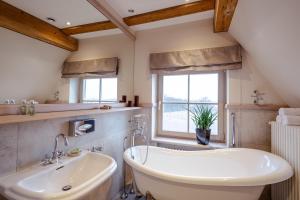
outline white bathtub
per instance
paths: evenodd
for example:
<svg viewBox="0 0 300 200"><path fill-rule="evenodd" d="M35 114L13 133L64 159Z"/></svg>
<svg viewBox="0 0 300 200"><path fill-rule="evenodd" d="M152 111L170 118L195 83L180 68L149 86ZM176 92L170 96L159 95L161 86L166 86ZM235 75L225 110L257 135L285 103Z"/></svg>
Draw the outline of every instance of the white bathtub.
<svg viewBox="0 0 300 200"><path fill-rule="evenodd" d="M273 154L259 150L239 148L195 151L180 151L151 146L149 149L149 154L147 162L143 165L144 158L146 153L146 146L139 146L131 148L135 159L131 159L130 149L127 149L124 154L124 160L132 167L134 176L138 188L144 195L148 190L156 200L162 200L236 200L257 200L259 197L265 185L280 182L290 178L293 174L292 168L285 160Z"/></svg>

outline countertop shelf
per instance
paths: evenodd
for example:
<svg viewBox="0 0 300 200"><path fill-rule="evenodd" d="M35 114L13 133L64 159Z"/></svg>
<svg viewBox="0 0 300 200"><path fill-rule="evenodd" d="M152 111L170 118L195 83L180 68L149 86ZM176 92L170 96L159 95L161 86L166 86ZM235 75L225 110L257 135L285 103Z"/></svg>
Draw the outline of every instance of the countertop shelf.
<svg viewBox="0 0 300 200"><path fill-rule="evenodd" d="M117 108L113 108L108 110L97 109L83 110L63 111L57 112L37 113L36 114L32 116L26 115L12 115L0 116L0 125L16 123L20 123L33 121L37 121L53 119L62 118L74 117L79 116L96 115L108 113L119 112L142 109L140 108L142 107L121 107Z"/></svg>
<svg viewBox="0 0 300 200"><path fill-rule="evenodd" d="M281 108L285 108L290 106L287 105L283 105L267 104L260 105L258 104L226 104L226 109L235 110L264 110L277 111Z"/></svg>

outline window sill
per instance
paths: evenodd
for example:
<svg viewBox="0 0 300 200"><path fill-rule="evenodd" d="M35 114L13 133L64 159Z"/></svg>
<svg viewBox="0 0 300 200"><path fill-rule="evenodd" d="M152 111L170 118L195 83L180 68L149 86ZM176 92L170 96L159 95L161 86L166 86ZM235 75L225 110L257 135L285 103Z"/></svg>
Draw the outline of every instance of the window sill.
<svg viewBox="0 0 300 200"><path fill-rule="evenodd" d="M159 137L157 136L152 138L152 142L155 142L165 144L178 145L188 147L192 147L202 149L219 149L228 148L227 144L225 143L217 143L211 142L207 145L198 144L195 140L183 139L173 138Z"/></svg>

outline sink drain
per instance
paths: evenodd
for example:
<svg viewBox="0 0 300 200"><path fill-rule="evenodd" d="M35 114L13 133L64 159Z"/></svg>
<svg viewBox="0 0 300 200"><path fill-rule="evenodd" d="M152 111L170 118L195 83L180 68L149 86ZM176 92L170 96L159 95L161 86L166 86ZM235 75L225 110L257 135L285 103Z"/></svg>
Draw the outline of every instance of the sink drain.
<svg viewBox="0 0 300 200"><path fill-rule="evenodd" d="M67 185L63 187L62 188L63 191L67 191L71 189L73 187L71 185Z"/></svg>

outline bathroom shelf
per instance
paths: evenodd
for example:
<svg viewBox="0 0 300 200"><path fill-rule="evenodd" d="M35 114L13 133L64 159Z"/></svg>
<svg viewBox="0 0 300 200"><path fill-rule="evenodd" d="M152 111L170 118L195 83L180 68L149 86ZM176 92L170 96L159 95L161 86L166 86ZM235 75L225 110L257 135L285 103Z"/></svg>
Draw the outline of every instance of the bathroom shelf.
<svg viewBox="0 0 300 200"><path fill-rule="evenodd" d="M119 108L114 108L107 110L94 109L86 110L66 111L56 112L40 113L36 113L36 114L32 116L26 115L12 115L0 116L0 125L16 123L21 123L26 122L37 121L53 119L62 118L75 117L79 116L96 115L109 113L126 111L135 110L141 109L141 107L121 107Z"/></svg>
<svg viewBox="0 0 300 200"><path fill-rule="evenodd" d="M286 105L282 105L268 104L261 105L253 104L252 104L227 104L225 105L226 109L233 110L262 110L277 111L281 108L285 108L290 106Z"/></svg>
<svg viewBox="0 0 300 200"><path fill-rule="evenodd" d="M64 104L37 104L35 105L35 109L36 113L41 113L58 112L67 111L84 110L99 109L101 106L106 105L112 106L113 108L120 107L126 107L126 103L111 103L107 104L91 103L68 103ZM0 116L13 115L19 115L20 113L20 105L16 104L0 104Z"/></svg>
<svg viewBox="0 0 300 200"><path fill-rule="evenodd" d="M157 142L157 143L173 145L183 146L196 148L201 149L219 149L228 148L227 144L225 143L221 143L211 142L207 145L198 144L195 140L186 139L170 138L156 136L151 139L152 142Z"/></svg>

